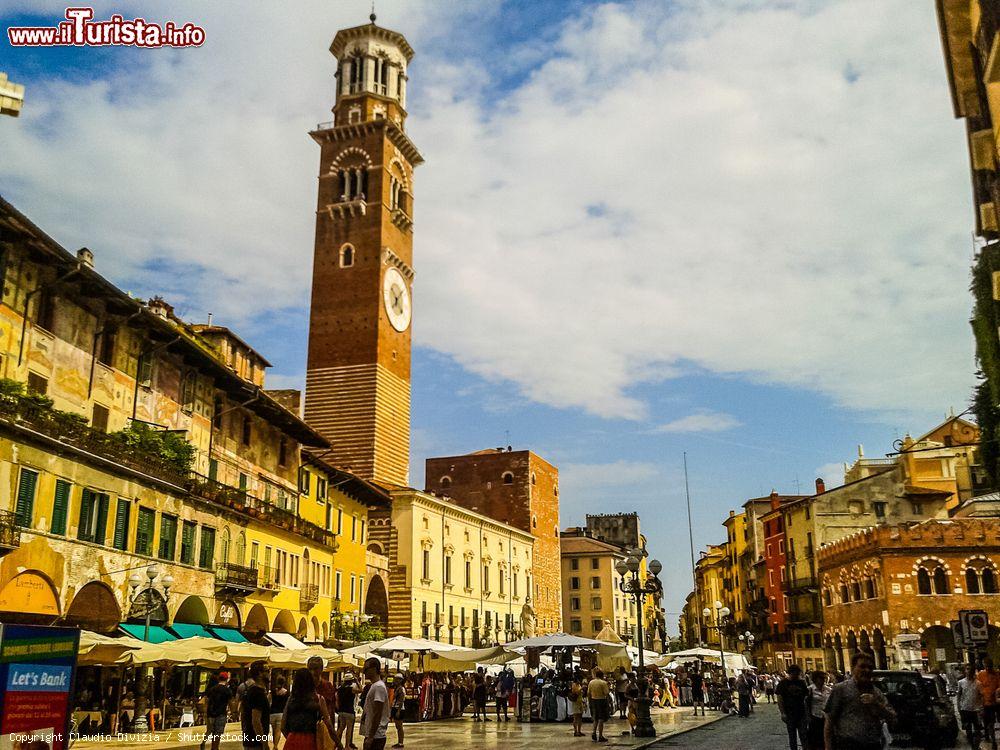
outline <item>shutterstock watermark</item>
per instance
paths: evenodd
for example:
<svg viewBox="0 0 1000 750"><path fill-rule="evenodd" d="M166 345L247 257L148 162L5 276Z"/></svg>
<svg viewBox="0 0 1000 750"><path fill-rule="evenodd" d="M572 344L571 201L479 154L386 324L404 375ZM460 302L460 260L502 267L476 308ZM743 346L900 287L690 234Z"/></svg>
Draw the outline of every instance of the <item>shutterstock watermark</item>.
<svg viewBox="0 0 1000 750"><path fill-rule="evenodd" d="M205 40L205 29L190 22L179 24L168 22L161 24L147 21L141 18L128 19L116 14L105 21L94 21L93 7L68 7L65 12L66 21L60 21L57 26L41 27L8 27L7 33L10 44L16 47L69 46L131 46L152 48L201 46Z"/></svg>

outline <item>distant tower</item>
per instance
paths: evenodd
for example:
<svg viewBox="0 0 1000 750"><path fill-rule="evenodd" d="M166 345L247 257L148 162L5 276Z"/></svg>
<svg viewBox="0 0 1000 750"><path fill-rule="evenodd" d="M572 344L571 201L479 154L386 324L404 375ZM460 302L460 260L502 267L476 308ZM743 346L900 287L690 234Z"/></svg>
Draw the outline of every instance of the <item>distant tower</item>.
<svg viewBox="0 0 1000 750"><path fill-rule="evenodd" d="M321 146L310 319L305 406L305 418L333 443L329 461L368 479L407 486L409 473L412 250L413 168L424 160L405 133L407 66L414 52L402 34L376 26L374 12L369 24L338 31L329 49L338 61L334 122L319 125L310 135Z"/></svg>

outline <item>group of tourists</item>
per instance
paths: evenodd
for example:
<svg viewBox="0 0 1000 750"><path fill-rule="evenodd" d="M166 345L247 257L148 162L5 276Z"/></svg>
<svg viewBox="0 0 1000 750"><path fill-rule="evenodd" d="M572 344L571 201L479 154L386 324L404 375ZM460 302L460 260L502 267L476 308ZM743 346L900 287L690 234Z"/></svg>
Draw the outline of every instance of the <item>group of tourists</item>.
<svg viewBox="0 0 1000 750"><path fill-rule="evenodd" d="M210 743L212 750L218 750L230 716L238 717L244 750L277 750L283 741L283 750L320 750L331 747L335 750L358 750L355 740L356 707L361 704L360 732L365 750L384 750L389 722L395 723L397 734L396 748L402 748L404 738L402 706L405 694L402 675L396 675L390 688L382 677L380 660L368 658L363 667L364 685L360 685L349 672L335 687L324 673L324 660L320 657L309 658L307 667L292 672L290 686L282 675L272 682L268 665L262 661L251 664L248 679L236 686L226 671L215 674L203 697L206 731L201 743L200 750Z"/></svg>
<svg viewBox="0 0 1000 750"><path fill-rule="evenodd" d="M993 660L986 657L982 671L970 666L966 667L964 676L957 684L957 701L961 725L967 735L971 747L979 749L981 740L987 741L993 750L998 750L998 734L995 726L1000 718L1000 672L995 668Z"/></svg>

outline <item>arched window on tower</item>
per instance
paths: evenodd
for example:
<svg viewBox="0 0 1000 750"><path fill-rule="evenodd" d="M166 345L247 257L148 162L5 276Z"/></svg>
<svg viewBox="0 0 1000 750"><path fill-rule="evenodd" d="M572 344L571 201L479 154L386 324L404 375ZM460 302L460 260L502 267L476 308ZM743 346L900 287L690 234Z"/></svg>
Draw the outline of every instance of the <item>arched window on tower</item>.
<svg viewBox="0 0 1000 750"><path fill-rule="evenodd" d="M452 482L451 478L448 476L443 476L440 480L440 486L443 488L447 488L451 486Z"/></svg>
<svg viewBox="0 0 1000 750"><path fill-rule="evenodd" d="M923 595L928 595L932 594L930 576L928 572L925 568L922 567L917 570L917 582L918 594Z"/></svg>
<svg viewBox="0 0 1000 750"><path fill-rule="evenodd" d="M341 201L346 202L357 200L365 200L365 189L367 181L367 169L362 166L355 166L351 167L345 167L338 170L338 183Z"/></svg>
<svg viewBox="0 0 1000 750"><path fill-rule="evenodd" d="M996 574L993 568L987 567L982 570L981 578L982 580L982 593L987 594L998 594Z"/></svg>
<svg viewBox="0 0 1000 750"><path fill-rule="evenodd" d="M943 567L939 566L935 569L933 578L934 582L934 592L939 595L946 594L951 594L946 573Z"/></svg>
<svg viewBox="0 0 1000 750"><path fill-rule="evenodd" d="M340 267L344 268L353 267L355 260L355 251L352 245L346 244L340 249L339 262Z"/></svg>
<svg viewBox="0 0 1000 750"><path fill-rule="evenodd" d="M364 90L365 68L366 58L362 55L358 54L350 59L350 81L349 92L353 94Z"/></svg>
<svg viewBox="0 0 1000 750"><path fill-rule="evenodd" d="M502 478L503 484L508 485L513 484L514 478L513 473L508 471L503 473Z"/></svg>
<svg viewBox="0 0 1000 750"><path fill-rule="evenodd" d="M980 588L980 580L978 571L971 567L966 569L965 573L966 583L966 593L971 594L977 594L981 593Z"/></svg>
<svg viewBox="0 0 1000 750"><path fill-rule="evenodd" d="M965 570L966 594L997 594L997 575L992 563L984 557L970 560Z"/></svg>

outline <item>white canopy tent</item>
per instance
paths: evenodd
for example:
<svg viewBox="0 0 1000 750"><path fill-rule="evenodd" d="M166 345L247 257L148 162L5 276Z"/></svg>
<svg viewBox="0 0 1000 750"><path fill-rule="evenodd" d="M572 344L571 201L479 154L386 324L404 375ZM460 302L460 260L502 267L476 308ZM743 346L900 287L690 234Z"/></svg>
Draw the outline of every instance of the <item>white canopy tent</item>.
<svg viewBox="0 0 1000 750"><path fill-rule="evenodd" d="M655 665L673 669L680 665L696 661L705 661L715 664L720 664L720 651L706 648L695 648L666 654L656 660ZM726 674L731 676L742 670L755 669L743 654L739 654L732 652L725 652L725 666Z"/></svg>

